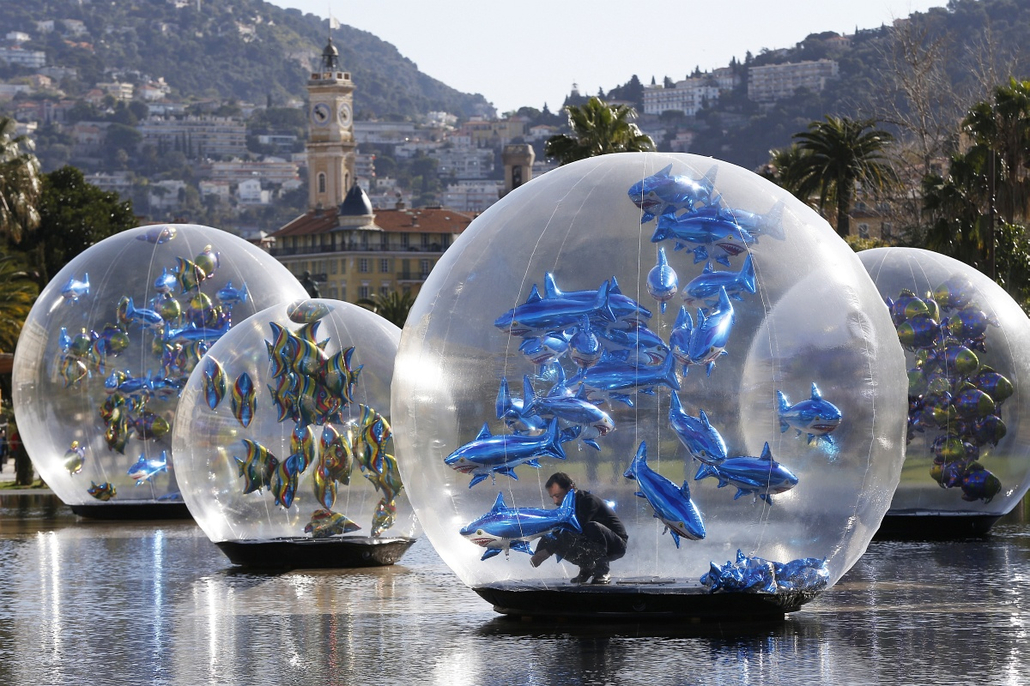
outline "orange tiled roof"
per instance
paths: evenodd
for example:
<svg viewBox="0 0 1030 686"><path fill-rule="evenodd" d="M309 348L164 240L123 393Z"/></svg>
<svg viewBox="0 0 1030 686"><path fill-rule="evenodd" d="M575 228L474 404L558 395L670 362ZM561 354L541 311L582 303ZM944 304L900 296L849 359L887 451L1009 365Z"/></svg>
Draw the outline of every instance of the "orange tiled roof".
<svg viewBox="0 0 1030 686"><path fill-rule="evenodd" d="M460 234L471 222L474 217L465 213L441 207L427 207L429 208L377 210L375 214L374 225L386 232L414 232L434 234ZM337 222L337 208L320 211L310 211L296 218L271 235L276 238L291 236L318 235L339 229Z"/></svg>

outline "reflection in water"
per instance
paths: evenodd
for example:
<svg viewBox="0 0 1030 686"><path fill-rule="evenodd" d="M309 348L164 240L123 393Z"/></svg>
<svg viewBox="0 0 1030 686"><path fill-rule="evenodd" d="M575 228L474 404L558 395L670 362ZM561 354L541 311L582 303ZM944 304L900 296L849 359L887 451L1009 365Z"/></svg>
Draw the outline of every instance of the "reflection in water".
<svg viewBox="0 0 1030 686"><path fill-rule="evenodd" d="M319 570L256 574L233 567L192 522L96 522L77 518L46 495L0 496L0 684L401 683L455 686L505 684L661 684L932 683L969 681L1019 684L1030 670L1027 618L1030 606L1030 529L1018 520L999 523L988 538L956 543L876 542L842 582L781 623L702 625L522 621L501 617L456 579L424 539L418 542L397 566L354 570Z"/></svg>

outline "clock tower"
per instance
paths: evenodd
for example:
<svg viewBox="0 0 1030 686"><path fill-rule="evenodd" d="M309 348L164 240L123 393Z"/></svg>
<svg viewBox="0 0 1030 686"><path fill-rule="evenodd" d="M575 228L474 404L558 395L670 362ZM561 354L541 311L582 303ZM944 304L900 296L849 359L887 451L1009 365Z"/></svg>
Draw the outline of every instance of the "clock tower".
<svg viewBox="0 0 1030 686"><path fill-rule="evenodd" d="M333 207L341 204L355 181L355 145L353 131L353 94L354 86L349 73L340 70L338 52L330 37L322 54L320 71L311 74L307 84L310 133L307 148L307 159L309 182L309 205L311 209Z"/></svg>

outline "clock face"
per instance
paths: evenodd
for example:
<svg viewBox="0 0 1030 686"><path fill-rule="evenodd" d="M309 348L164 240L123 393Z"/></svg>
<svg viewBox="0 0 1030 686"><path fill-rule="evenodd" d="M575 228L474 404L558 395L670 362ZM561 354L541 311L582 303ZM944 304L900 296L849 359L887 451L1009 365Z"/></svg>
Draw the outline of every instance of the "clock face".
<svg viewBox="0 0 1030 686"><path fill-rule="evenodd" d="M340 103L338 110L338 117L340 124L346 126L350 124L352 114L350 105L347 103Z"/></svg>
<svg viewBox="0 0 1030 686"><path fill-rule="evenodd" d="M318 103L313 106L311 113L312 119L315 124L322 126L328 124L330 119L330 110L328 105L324 103Z"/></svg>

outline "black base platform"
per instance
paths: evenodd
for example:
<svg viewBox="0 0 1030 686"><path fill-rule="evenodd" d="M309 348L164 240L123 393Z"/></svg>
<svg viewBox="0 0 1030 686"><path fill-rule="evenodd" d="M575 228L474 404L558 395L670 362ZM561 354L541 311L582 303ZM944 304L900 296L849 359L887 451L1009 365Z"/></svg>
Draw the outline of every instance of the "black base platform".
<svg viewBox="0 0 1030 686"><path fill-rule="evenodd" d="M184 502L141 502L139 503L111 503L100 505L69 505L75 515L93 519L110 520L147 520L170 519L191 519L192 516Z"/></svg>
<svg viewBox="0 0 1030 686"><path fill-rule="evenodd" d="M272 570L367 567L391 565L397 563L416 540L409 538L398 538L382 539L363 537L349 537L343 538L330 537L326 538L298 538L251 541L223 541L216 544L233 564L251 568Z"/></svg>
<svg viewBox="0 0 1030 686"><path fill-rule="evenodd" d="M494 610L502 614L525 617L555 617L594 618L606 620L633 620L695 622L758 622L783 619L786 613L795 611L818 595L818 591L794 592L778 594L738 593L710 593L703 589L653 584L637 584L626 581L618 581L607 585L576 585L566 582L548 586L496 584L474 588L477 593L494 606Z"/></svg>
<svg viewBox="0 0 1030 686"><path fill-rule="evenodd" d="M874 540L958 540L986 536L990 529L1002 515L988 515L976 513L959 513L890 511L884 518L879 529L874 536Z"/></svg>

